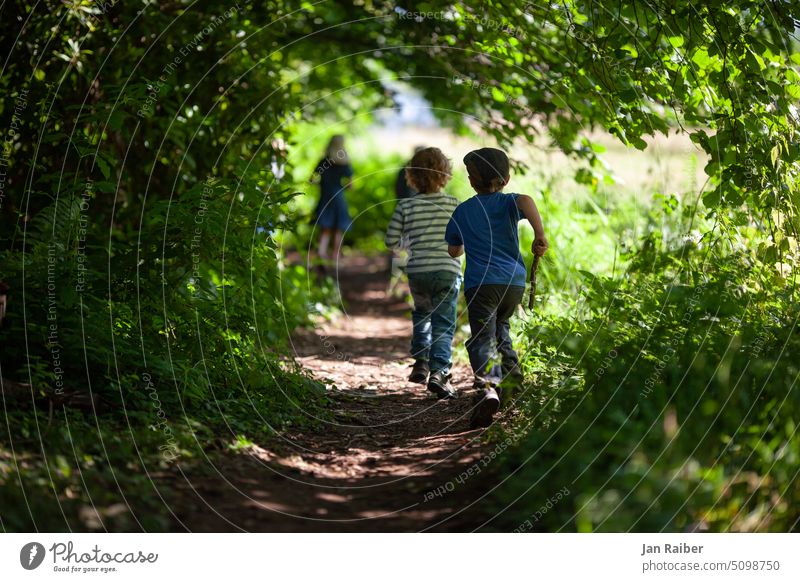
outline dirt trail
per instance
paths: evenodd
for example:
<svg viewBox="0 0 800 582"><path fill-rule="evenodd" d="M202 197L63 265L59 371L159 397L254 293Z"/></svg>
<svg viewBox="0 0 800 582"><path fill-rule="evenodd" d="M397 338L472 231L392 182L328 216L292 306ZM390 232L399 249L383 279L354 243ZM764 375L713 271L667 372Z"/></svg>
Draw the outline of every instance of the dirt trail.
<svg viewBox="0 0 800 582"><path fill-rule="evenodd" d="M299 361L321 379L329 379L336 385L329 393L335 420L319 429L283 434L281 439L238 454L225 454L214 460L219 476L188 477L180 486L182 498L190 499L184 508L176 508L177 517L192 531L446 531L468 531L480 526L485 518L480 508L481 484L479 477L455 480L479 461L482 450L479 431L468 431L470 374L465 367L452 371L460 397L453 401L437 401L421 386L407 383L410 360L407 354L410 331L407 303L385 295L386 275L380 271L379 260L356 257L344 260L337 270L347 313L316 331L298 334L293 341ZM432 495L438 489L444 495Z"/></svg>

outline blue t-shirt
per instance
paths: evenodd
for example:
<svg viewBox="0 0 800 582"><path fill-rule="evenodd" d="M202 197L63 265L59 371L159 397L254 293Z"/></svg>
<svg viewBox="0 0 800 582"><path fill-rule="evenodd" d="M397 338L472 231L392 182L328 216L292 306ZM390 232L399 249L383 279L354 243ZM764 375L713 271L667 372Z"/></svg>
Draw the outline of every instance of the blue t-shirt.
<svg viewBox="0 0 800 582"><path fill-rule="evenodd" d="M506 194L498 192L490 194L477 194L459 205L455 210L446 228L445 239L449 245L464 245L466 256L465 289L492 284L526 286L526 271L519 246L518 223L523 217L516 204L519 194Z"/></svg>

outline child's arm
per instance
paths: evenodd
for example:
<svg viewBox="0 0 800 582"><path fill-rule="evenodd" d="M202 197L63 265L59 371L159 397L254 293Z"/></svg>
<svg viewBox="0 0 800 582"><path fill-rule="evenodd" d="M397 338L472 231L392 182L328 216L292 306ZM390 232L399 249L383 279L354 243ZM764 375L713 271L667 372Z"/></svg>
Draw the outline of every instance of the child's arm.
<svg viewBox="0 0 800 582"><path fill-rule="evenodd" d="M401 241L404 223L404 215L402 205L398 203L388 226L384 241L388 248L393 248L399 246Z"/></svg>
<svg viewBox="0 0 800 582"><path fill-rule="evenodd" d="M456 215L458 212L458 207L451 217L446 228L445 235L445 240L448 244L448 253L453 258L457 258L464 254L464 246L462 237L457 224Z"/></svg>
<svg viewBox="0 0 800 582"><path fill-rule="evenodd" d="M516 201L517 206L521 212L530 223L534 230L535 238L531 249L534 254L538 256L544 255L547 250L549 245L545 236L541 217L537 208L532 198L526 195L519 195Z"/></svg>
<svg viewBox="0 0 800 582"><path fill-rule="evenodd" d="M450 244L448 247L448 253L452 258L456 258L464 254L464 245L454 245Z"/></svg>

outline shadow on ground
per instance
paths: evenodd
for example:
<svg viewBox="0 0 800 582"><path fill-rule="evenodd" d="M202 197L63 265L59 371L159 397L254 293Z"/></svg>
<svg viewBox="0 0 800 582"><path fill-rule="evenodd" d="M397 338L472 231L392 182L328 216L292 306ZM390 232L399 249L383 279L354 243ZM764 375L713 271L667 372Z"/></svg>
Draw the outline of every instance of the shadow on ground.
<svg viewBox="0 0 800 582"><path fill-rule="evenodd" d="M181 500L173 510L184 527L194 531L470 531L479 527L486 518L479 504L485 484L479 478L462 478L468 473L477 474L482 467L480 433L466 428L472 400L467 395L471 380L467 369L457 367L452 373L461 397L454 401L436 401L422 386L407 383L410 362L406 352L411 330L407 302L386 295L386 274L379 269L380 259L354 257L341 261L338 272L346 314L312 332L300 332L292 339L298 360L318 377L334 383L329 392L333 420L322 423L321 427L285 435L268 443L260 443L243 451L218 455L200 472L194 471L176 484L176 498Z"/></svg>

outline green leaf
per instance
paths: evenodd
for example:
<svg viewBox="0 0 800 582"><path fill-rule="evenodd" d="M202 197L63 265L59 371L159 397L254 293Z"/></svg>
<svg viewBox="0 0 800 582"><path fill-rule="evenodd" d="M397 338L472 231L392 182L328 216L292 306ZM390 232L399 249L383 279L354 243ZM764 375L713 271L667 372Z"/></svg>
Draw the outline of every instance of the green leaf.
<svg viewBox="0 0 800 582"><path fill-rule="evenodd" d="M770 153L770 157L772 164L773 168L777 168L777 164L780 154L780 147L781 146L777 145L771 149Z"/></svg>
<svg viewBox="0 0 800 582"><path fill-rule="evenodd" d="M634 136L629 138L629 142L637 149L642 151L646 149L647 145L645 140L638 136Z"/></svg>
<svg viewBox="0 0 800 582"><path fill-rule="evenodd" d="M668 37L668 41L673 48L678 48L684 45L684 40L682 36L671 36L673 37Z"/></svg>
<svg viewBox="0 0 800 582"><path fill-rule="evenodd" d="M97 166L100 170L103 176L107 181L110 176L110 171L111 173L110 167L107 161L99 155L95 157L94 161Z"/></svg>
<svg viewBox="0 0 800 582"><path fill-rule="evenodd" d="M122 127L125 118L125 114L119 109L115 109L109 117L108 124L110 128L114 131L119 131Z"/></svg>
<svg viewBox="0 0 800 582"><path fill-rule="evenodd" d="M691 61L702 70L706 68L713 62L706 50L702 48L698 48L692 56Z"/></svg>
<svg viewBox="0 0 800 582"><path fill-rule="evenodd" d="M721 197L721 193L719 187L718 187L703 194L703 204L708 208L714 208L720 205Z"/></svg>
<svg viewBox="0 0 800 582"><path fill-rule="evenodd" d="M763 58L758 54L752 50L748 50L746 55L745 60L750 68L755 70L759 72L763 71L766 67Z"/></svg>

